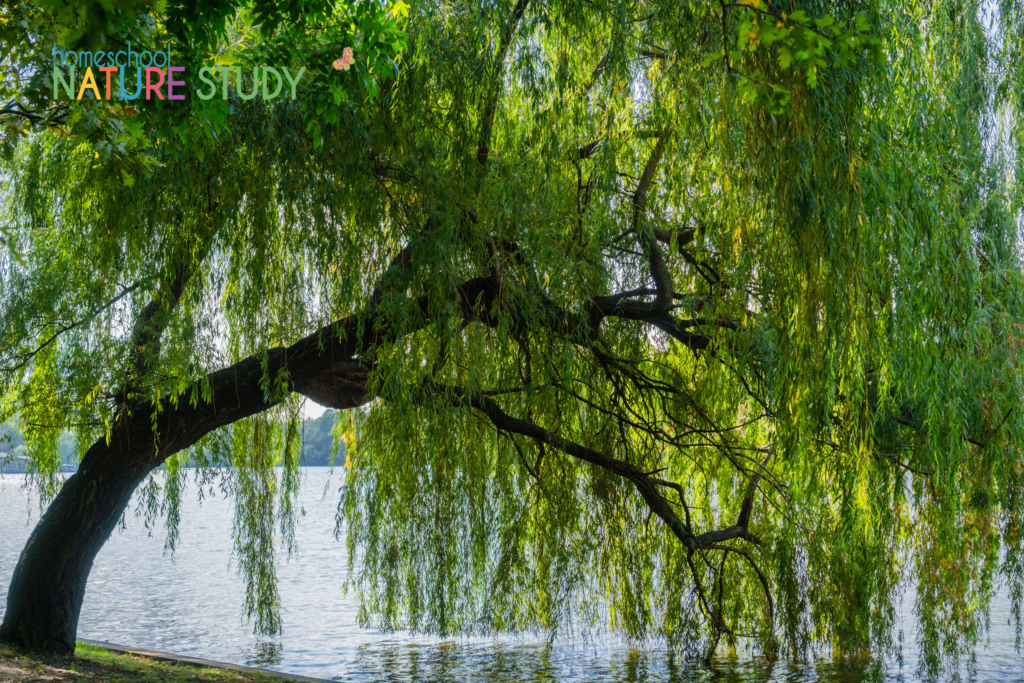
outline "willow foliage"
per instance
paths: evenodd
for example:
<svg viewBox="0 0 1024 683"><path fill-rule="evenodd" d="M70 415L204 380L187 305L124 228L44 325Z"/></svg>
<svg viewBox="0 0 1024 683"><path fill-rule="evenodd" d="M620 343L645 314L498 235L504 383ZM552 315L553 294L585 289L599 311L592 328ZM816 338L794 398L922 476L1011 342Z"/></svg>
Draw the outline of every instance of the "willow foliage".
<svg viewBox="0 0 1024 683"><path fill-rule="evenodd" d="M1019 626L1024 587L1020 363L1024 332L1020 248L1024 13L1018 0L858 1L713 3L655 2L425 3L408 9L401 69L323 113L296 104L231 101L219 136L164 139L154 123L146 150L97 160L94 138L38 132L11 148L2 207L25 266L3 256L0 422L18 415L41 474L56 471L55 440L63 428L76 428L83 453L115 424L130 385L153 413L210 396L209 372L249 357L264 359L263 391L273 410L216 431L169 460L165 491L173 541L185 456L208 468L231 464L226 485L237 499L236 548L250 587L246 603L262 630L278 630L273 549L291 543L296 457L296 381L270 368L269 353L319 329L354 331L363 375L348 425L344 487L339 512L365 624L445 634L539 631L606 625L635 640L659 638L695 656L746 638L769 656L890 653L898 642L895 604L912 589L926 669L956 662L980 642L996 582L1008 581ZM758 23L836 37L833 21L870 27L883 59L862 49L840 59L840 42L782 60L788 42L770 45ZM151 302L168 317L156 353L133 355L133 329ZM109 182L111 165L142 170L133 184ZM189 273L180 296L170 293L183 266ZM279 483L272 466L283 458L287 472Z"/></svg>

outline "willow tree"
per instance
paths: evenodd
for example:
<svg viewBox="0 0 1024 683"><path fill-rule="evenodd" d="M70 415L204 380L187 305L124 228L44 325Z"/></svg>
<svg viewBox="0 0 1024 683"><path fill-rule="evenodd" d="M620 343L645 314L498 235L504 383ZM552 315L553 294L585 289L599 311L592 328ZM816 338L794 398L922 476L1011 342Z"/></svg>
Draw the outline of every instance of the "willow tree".
<svg viewBox="0 0 1024 683"><path fill-rule="evenodd" d="M972 0L699 3L664 1L512 3L326 6L214 3L206 16L187 4L158 5L152 14L112 13L93 31L66 29L70 41L164 35L187 63L304 63L314 72L294 102L239 98L209 103L48 102L44 69L24 67L26 101L9 106L3 207L11 248L3 254L0 421L18 417L49 504L15 568L0 638L37 649L70 650L91 562L146 478L164 464L167 478L143 485L151 507L165 510L173 549L185 458L200 463L201 480L224 471L236 498L235 547L248 584L247 609L261 632L280 630L273 550L290 547L300 399L360 414L346 454L340 514L365 624L444 635L608 626L632 639L659 638L694 656L746 639L768 657L891 652L898 642L895 603L914 584L926 666L934 670L976 646L998 578L1008 580L1018 621L1024 582L1020 385L1017 369L1024 337L1019 245L1021 130L1021 6L1005 0L987 18ZM39 9L18 35L22 65L49 49L42 37L63 19ZM71 427L78 435L82 466L62 486L55 476L57 434ZM329 68L343 44L355 45L356 64L348 72Z"/></svg>

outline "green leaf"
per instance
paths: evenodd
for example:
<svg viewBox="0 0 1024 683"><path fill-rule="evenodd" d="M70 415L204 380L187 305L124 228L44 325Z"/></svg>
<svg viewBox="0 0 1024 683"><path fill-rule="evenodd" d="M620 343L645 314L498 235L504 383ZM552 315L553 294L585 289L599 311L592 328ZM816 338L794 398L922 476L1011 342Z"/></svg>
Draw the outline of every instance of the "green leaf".
<svg viewBox="0 0 1024 683"><path fill-rule="evenodd" d="M792 62L792 54L790 50L787 46L780 46L778 49L779 64L781 68L788 69Z"/></svg>

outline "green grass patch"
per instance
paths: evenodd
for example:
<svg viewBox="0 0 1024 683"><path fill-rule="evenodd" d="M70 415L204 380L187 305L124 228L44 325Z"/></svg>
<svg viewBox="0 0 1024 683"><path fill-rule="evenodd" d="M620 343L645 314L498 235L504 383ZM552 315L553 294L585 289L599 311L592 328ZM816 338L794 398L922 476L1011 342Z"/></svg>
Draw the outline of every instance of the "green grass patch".
<svg viewBox="0 0 1024 683"><path fill-rule="evenodd" d="M121 683L193 683L200 681L219 683L246 681L265 683L282 680L267 675L208 667L199 667L159 661L140 656L116 653L100 647L78 642L74 656L43 655L24 652L0 643L0 681L23 681L43 679L55 681L83 682L88 681L113 681Z"/></svg>

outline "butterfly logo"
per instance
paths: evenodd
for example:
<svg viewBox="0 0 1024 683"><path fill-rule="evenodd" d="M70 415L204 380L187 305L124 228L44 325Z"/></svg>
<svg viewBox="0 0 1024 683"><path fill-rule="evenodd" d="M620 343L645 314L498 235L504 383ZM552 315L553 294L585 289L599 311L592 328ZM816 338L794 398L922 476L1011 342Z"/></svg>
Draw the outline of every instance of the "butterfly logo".
<svg viewBox="0 0 1024 683"><path fill-rule="evenodd" d="M343 70L348 71L354 61L353 52L351 47L344 48L342 57L333 62L333 68L336 70Z"/></svg>

